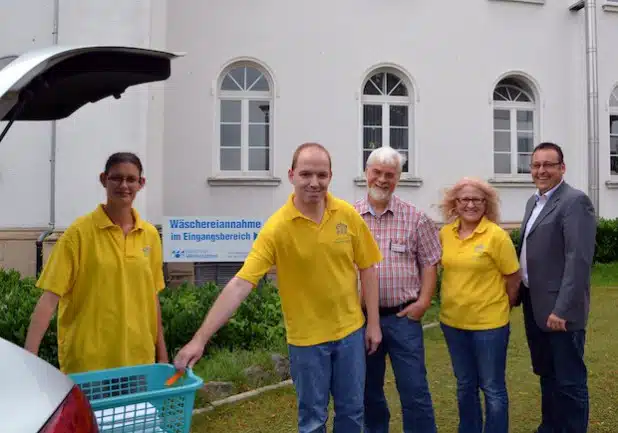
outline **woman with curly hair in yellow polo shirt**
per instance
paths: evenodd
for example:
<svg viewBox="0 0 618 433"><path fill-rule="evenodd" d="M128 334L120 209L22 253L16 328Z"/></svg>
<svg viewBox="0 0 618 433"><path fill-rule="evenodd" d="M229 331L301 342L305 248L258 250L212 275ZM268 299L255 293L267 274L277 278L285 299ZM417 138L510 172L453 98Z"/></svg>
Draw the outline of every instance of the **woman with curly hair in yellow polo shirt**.
<svg viewBox="0 0 618 433"><path fill-rule="evenodd" d="M161 240L155 227L142 219L133 207L133 201L145 183L141 161L135 154L121 152L110 156L99 179L106 191L107 201L92 212L77 219L63 234L54 247L37 284L44 291L33 314L25 345L26 349L36 354L55 310L58 306L58 357L61 370L67 374L126 366L169 361L163 335L158 294L164 287Z"/></svg>
<svg viewBox="0 0 618 433"><path fill-rule="evenodd" d="M481 180L464 178L446 192L440 208L447 224L439 231L443 249L441 264L443 271L441 290L441 302L440 321L457 381L457 394L459 413L459 433L507 433L509 428L508 397L505 379L507 349L510 335L510 309L515 302L520 281L518 260L514 246L507 232L498 225L499 209L497 192L490 186ZM483 391L485 402L485 426L483 420L479 391Z"/></svg>

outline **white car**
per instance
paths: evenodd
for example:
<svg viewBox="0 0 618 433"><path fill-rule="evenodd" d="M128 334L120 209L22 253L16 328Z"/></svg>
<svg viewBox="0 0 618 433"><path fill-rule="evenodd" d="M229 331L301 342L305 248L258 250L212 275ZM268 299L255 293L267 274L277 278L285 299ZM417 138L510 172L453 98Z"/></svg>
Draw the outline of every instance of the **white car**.
<svg viewBox="0 0 618 433"><path fill-rule="evenodd" d="M128 87L145 83L167 80L171 72L171 62L179 54L128 47L116 47L96 46L72 47L53 46L21 55L0 58L0 120L8 122L0 134L0 142L15 121L48 121L66 118L86 104L96 102L110 96L119 98ZM58 433L63 432L98 433L98 428L89 402L72 380L51 365L21 348L0 338L0 431L9 433Z"/></svg>

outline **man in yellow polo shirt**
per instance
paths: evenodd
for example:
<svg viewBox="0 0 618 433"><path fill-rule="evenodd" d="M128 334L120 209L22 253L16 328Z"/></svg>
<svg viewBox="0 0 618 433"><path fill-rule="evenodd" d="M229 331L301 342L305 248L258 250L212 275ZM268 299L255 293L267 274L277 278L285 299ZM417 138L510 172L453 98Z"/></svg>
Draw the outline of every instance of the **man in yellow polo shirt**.
<svg viewBox="0 0 618 433"><path fill-rule="evenodd" d="M277 277L288 340L292 378L297 392L299 433L325 431L329 399L332 393L335 407L334 432L339 433L360 433L363 425L363 404L365 373L365 350L373 354L383 338L379 327L377 265L382 258L379 248L365 222L351 205L329 194L328 189L332 176L330 155L324 147L316 143L306 143L297 148L288 176L295 189L287 203L270 217L259 234L242 268L224 289L193 338L177 355L175 362L177 369L192 367L202 355L206 344L217 330L223 326L259 281L274 265L277 269ZM361 305L361 295L367 311L367 327ZM356 283L359 270L362 290L360 295Z"/></svg>

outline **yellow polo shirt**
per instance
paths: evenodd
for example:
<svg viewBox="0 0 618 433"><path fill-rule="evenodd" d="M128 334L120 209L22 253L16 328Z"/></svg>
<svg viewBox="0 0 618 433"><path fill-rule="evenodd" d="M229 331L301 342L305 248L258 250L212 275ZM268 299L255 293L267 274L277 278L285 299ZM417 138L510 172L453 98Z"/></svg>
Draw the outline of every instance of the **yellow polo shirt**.
<svg viewBox="0 0 618 433"><path fill-rule="evenodd" d="M156 298L158 292L165 287L162 269L162 251L160 237L155 227L141 219L138 213L134 211L135 227L126 237L119 226L114 225L100 205L91 213L77 219L63 234L55 245L36 286L60 296L58 311L58 356L61 370L68 374L103 369L151 363L155 363L155 346L158 332Z"/></svg>
<svg viewBox="0 0 618 433"><path fill-rule="evenodd" d="M382 260L381 252L368 227L362 218L351 205L328 194L326 209L320 225L300 213L293 203L293 194L289 198L287 203L269 218L260 232L243 266L236 276L254 284L275 264L277 271L277 280L289 345L308 346L341 339L363 326L364 316L361 307L357 282L357 268L364 269L377 264Z"/></svg>
<svg viewBox="0 0 618 433"><path fill-rule="evenodd" d="M506 282L503 276L515 273L520 267L514 246L507 232L498 225L484 217L473 233L465 239L460 239L458 234L459 220L443 226L439 233L443 249L441 264L443 268L441 294L440 321L449 326L467 330L493 329L506 325L510 318L510 308L506 288Z"/></svg>

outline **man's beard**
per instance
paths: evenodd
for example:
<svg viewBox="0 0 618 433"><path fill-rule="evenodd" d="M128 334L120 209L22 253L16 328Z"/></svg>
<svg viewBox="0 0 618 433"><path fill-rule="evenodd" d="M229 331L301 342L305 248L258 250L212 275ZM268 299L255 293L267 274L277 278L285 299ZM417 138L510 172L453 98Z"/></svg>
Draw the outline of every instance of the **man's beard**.
<svg viewBox="0 0 618 433"><path fill-rule="evenodd" d="M375 187L369 187L368 189L368 193L370 197L377 201L381 201L381 202L390 200L390 195L391 195L390 191L385 191L379 188Z"/></svg>

